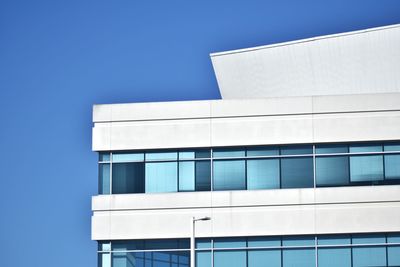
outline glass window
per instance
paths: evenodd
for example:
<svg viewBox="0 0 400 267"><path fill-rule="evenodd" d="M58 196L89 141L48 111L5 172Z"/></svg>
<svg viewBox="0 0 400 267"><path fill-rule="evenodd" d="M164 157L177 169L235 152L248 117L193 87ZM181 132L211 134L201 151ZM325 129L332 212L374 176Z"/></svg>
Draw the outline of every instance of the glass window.
<svg viewBox="0 0 400 267"><path fill-rule="evenodd" d="M348 153L348 146L346 145L339 145L341 144L335 145L327 145L324 144L320 145L316 145L316 154L324 154L343 153Z"/></svg>
<svg viewBox="0 0 400 267"><path fill-rule="evenodd" d="M315 238L312 236L288 236L282 238L282 243L284 247L299 246L314 246L315 242Z"/></svg>
<svg viewBox="0 0 400 267"><path fill-rule="evenodd" d="M179 162L179 191L194 191L195 189L195 162L191 161L186 161L184 162Z"/></svg>
<svg viewBox="0 0 400 267"><path fill-rule="evenodd" d="M385 170L385 179L400 179L400 154L394 154L392 155L386 155L384 156Z"/></svg>
<svg viewBox="0 0 400 267"><path fill-rule="evenodd" d="M159 163L146 163L145 168L146 173L145 178L145 189L146 193L163 192L177 192L177 185L178 187L177 178L177 162L161 162Z"/></svg>
<svg viewBox="0 0 400 267"><path fill-rule="evenodd" d="M350 156L350 178L351 182L355 182L374 181L383 180L383 157L384 156L380 155L372 156Z"/></svg>
<svg viewBox="0 0 400 267"><path fill-rule="evenodd" d="M190 159L194 159L195 157L195 152L193 151L180 151L179 154L179 160Z"/></svg>
<svg viewBox="0 0 400 267"><path fill-rule="evenodd" d="M318 237L318 245L347 245L351 244L351 241L350 236L346 235L329 235L327 236L322 236Z"/></svg>
<svg viewBox="0 0 400 267"><path fill-rule="evenodd" d="M113 153L112 156L112 161L115 162L133 161L144 161L144 153Z"/></svg>
<svg viewBox="0 0 400 267"><path fill-rule="evenodd" d="M386 266L386 248L381 246L370 246L366 247L353 247L353 267L370 266ZM382 235L355 235L352 240L353 240L353 244L373 244L386 243L385 237Z"/></svg>
<svg viewBox="0 0 400 267"><path fill-rule="evenodd" d="M400 151L400 143L387 143L385 144L384 145L384 151Z"/></svg>
<svg viewBox="0 0 400 267"><path fill-rule="evenodd" d="M280 188L280 172L279 159L259 159L257 160L247 160L247 189L251 190L256 189L267 189Z"/></svg>
<svg viewBox="0 0 400 267"><path fill-rule="evenodd" d="M243 157L245 156L245 152L242 148L242 150L234 149L229 149L223 148L225 149L214 149L213 152L213 157L216 158L233 157Z"/></svg>
<svg viewBox="0 0 400 267"><path fill-rule="evenodd" d="M287 158L281 159L281 188L308 188L314 186L313 171L313 160L310 156L305 158Z"/></svg>
<svg viewBox="0 0 400 267"><path fill-rule="evenodd" d="M99 194L110 194L110 164L106 163L108 164L103 163L105 164L99 164Z"/></svg>
<svg viewBox="0 0 400 267"><path fill-rule="evenodd" d="M196 241L196 248L211 248L211 239L207 238L197 238Z"/></svg>
<svg viewBox="0 0 400 267"><path fill-rule="evenodd" d="M378 144L353 144L355 145L350 145L349 149L350 153L368 152L381 152L382 150L382 145Z"/></svg>
<svg viewBox="0 0 400 267"><path fill-rule="evenodd" d="M196 191L210 191L211 189L211 165L210 161L196 161L195 164L195 171L196 175L195 180L196 185L195 186Z"/></svg>
<svg viewBox="0 0 400 267"><path fill-rule="evenodd" d="M248 157L263 156L270 156L279 155L279 148L277 147L252 147L247 149L247 155Z"/></svg>
<svg viewBox="0 0 400 267"><path fill-rule="evenodd" d="M144 171L144 162L140 162L136 163L113 163L112 174L112 194L137 193L145 193L145 188L144 184L145 180Z"/></svg>
<svg viewBox="0 0 400 267"><path fill-rule="evenodd" d="M281 155L300 155L309 154L313 154L313 149L311 145L297 145L295 146L287 146L281 147Z"/></svg>
<svg viewBox="0 0 400 267"><path fill-rule="evenodd" d="M278 237L249 237L248 240L248 247L280 247L281 245L281 239Z"/></svg>
<svg viewBox="0 0 400 267"><path fill-rule="evenodd" d="M281 250L277 249L265 249L261 250L252 250L248 251L248 267L266 267L264 266L273 267L281 267ZM267 265L265 264L268 263Z"/></svg>
<svg viewBox="0 0 400 267"><path fill-rule="evenodd" d="M110 153L108 152L100 152L99 155L99 161L110 161Z"/></svg>
<svg viewBox="0 0 400 267"><path fill-rule="evenodd" d="M143 240L115 240L117 241L112 241L112 245L113 251L117 251L136 250L144 250L145 248L145 244L144 246L145 241Z"/></svg>
<svg viewBox="0 0 400 267"><path fill-rule="evenodd" d="M235 250L233 251L214 251L214 267L242 267L246 266L246 251L239 250Z"/></svg>
<svg viewBox="0 0 400 267"><path fill-rule="evenodd" d="M214 240L214 248L242 248L246 247L246 239L244 238L218 238Z"/></svg>
<svg viewBox="0 0 400 267"><path fill-rule="evenodd" d="M283 249L283 267L306 267L315 266L315 250L310 248L304 248L302 249Z"/></svg>
<svg viewBox="0 0 400 267"><path fill-rule="evenodd" d="M212 263L211 256L211 252L207 251L198 251L197 250L195 259L196 265L194 266L199 267L211 267Z"/></svg>
<svg viewBox="0 0 400 267"><path fill-rule="evenodd" d="M146 153L146 161L151 160L177 160L177 152L171 151L173 152L152 152Z"/></svg>
<svg viewBox="0 0 400 267"><path fill-rule="evenodd" d="M387 251L388 262L388 266L400 266L400 246L388 246Z"/></svg>
<svg viewBox="0 0 400 267"><path fill-rule="evenodd" d="M213 166L213 190L238 190L246 188L245 173L245 160L227 160L225 161L214 161Z"/></svg>
<svg viewBox="0 0 400 267"><path fill-rule="evenodd" d="M321 267L350 267L352 266L351 255L351 248L318 248L318 266Z"/></svg>
<svg viewBox="0 0 400 267"><path fill-rule="evenodd" d="M179 154L179 158L180 160L191 159L210 158L211 154L211 150L209 149L195 149L197 150L180 151Z"/></svg>
<svg viewBox="0 0 400 267"><path fill-rule="evenodd" d="M109 253L99 253L98 256L98 266L101 267L111 267L111 254Z"/></svg>
<svg viewBox="0 0 400 267"><path fill-rule="evenodd" d="M328 157L316 157L316 182L317 186L345 185L349 183L349 160L347 156L332 156Z"/></svg>

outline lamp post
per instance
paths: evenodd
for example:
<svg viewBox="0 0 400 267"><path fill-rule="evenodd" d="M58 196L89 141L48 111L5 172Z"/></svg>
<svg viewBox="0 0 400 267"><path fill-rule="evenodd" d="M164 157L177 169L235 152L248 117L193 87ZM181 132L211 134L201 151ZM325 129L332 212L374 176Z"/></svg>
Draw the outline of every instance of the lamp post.
<svg viewBox="0 0 400 267"><path fill-rule="evenodd" d="M210 217L206 217L198 218L192 217L191 220L191 229L190 248L190 267L195 267L195 225L196 221L207 221L212 219Z"/></svg>

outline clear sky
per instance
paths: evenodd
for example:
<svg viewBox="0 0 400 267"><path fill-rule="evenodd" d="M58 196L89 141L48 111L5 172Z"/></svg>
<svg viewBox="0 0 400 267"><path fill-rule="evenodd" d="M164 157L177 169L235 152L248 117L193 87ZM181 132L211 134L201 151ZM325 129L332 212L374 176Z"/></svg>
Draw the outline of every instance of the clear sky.
<svg viewBox="0 0 400 267"><path fill-rule="evenodd" d="M166 1L38 0L32 1L0 0L0 168L0 266L5 267L55 267L87 267L96 265L96 243L90 240L90 196L97 194L97 156L91 149L91 110L94 103L109 103L209 99L216 99L220 96L208 53L281 42L316 36L400 23L400 1L319 1L215 1Z"/></svg>

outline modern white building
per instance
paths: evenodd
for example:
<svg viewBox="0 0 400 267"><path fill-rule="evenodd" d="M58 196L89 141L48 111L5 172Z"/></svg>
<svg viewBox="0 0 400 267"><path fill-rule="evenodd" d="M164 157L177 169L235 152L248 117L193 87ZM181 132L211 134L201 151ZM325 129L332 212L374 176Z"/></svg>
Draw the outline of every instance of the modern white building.
<svg viewBox="0 0 400 267"><path fill-rule="evenodd" d="M400 25L384 27L247 49L210 54L223 99L217 100L126 104L95 105L93 111L93 150L99 153L99 195L92 197L92 239L98 241L99 267L189 266L192 218L210 217L208 221L196 221L195 263L197 267L250 267L273 266L318 267L400 266Z"/></svg>

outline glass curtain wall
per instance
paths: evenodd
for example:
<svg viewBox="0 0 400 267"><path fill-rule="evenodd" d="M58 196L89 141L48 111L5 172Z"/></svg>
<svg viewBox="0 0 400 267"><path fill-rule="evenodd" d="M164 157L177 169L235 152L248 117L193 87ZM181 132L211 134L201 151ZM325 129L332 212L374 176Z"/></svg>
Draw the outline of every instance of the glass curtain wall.
<svg viewBox="0 0 400 267"><path fill-rule="evenodd" d="M264 237L206 238L196 239L196 267L293 267L308 267L312 266L323 267L330 267L393 266L400 266L400 234L396 233L388 234L365 234L343 235ZM189 239L173 239L169 240L138 240L99 242L98 257L99 267L189 267L190 257Z"/></svg>
<svg viewBox="0 0 400 267"><path fill-rule="evenodd" d="M304 188L338 186L400 184L400 143L390 142L378 143L323 144L311 145L269 146L180 150L130 152L115 152L99 153L99 194L149 193L234 190L246 190L292 188Z"/></svg>

